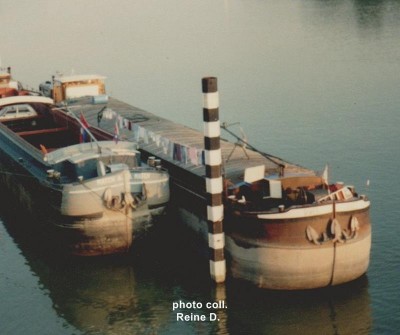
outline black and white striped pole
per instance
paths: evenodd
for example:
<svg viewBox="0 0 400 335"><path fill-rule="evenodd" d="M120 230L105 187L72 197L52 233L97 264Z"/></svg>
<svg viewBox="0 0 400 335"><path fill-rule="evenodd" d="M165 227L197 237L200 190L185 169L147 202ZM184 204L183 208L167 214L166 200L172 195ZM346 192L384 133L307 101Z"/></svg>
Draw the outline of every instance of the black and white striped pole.
<svg viewBox="0 0 400 335"><path fill-rule="evenodd" d="M220 143L219 101L219 96L217 86L217 78L213 77L207 77L202 79L203 103L204 137L206 176L207 210L208 236L210 270L211 277L215 282L220 283L225 282L226 272L226 265L224 253L225 237L223 227L223 215L224 211L222 199L223 189L223 182L221 170L222 159Z"/></svg>

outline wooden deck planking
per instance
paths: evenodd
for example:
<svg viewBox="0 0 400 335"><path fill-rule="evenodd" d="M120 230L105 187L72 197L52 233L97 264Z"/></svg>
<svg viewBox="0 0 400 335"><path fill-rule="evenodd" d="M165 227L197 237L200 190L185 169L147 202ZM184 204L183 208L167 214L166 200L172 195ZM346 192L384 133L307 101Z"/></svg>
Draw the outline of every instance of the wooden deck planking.
<svg viewBox="0 0 400 335"><path fill-rule="evenodd" d="M116 112L120 116L133 122L161 137L168 138L171 142L198 149L204 149L204 140L202 132L160 117L110 97L106 107ZM234 143L221 139L221 149L223 160L223 169L226 177L234 182L242 180L245 168L261 165L265 165L267 171L272 174L278 171L278 166L260 154L247 148L246 152L250 159L247 158L241 147L234 148ZM142 139L139 143L140 148L152 153L152 155L157 156L198 176L205 177L205 167L202 165L194 165L190 163L184 163L174 160L168 155L163 152L162 148L150 142L147 145ZM103 104L85 104L77 108L71 108L78 116L82 113L91 126L98 127L97 116L98 112L106 105ZM285 172L290 173L315 174L311 170L277 159L274 160L286 165ZM107 120L103 118L100 123L99 128L114 135L115 119ZM127 140L134 141L134 137L133 132L127 129L119 129L120 137ZM231 153L234 150L228 162L226 160ZM202 123L200 115L198 121ZM73 102L70 106L74 106Z"/></svg>

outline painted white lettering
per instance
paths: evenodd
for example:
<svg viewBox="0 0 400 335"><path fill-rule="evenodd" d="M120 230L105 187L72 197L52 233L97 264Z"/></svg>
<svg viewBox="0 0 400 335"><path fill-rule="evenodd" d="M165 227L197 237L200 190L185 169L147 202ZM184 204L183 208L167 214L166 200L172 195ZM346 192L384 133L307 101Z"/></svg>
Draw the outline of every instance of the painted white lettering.
<svg viewBox="0 0 400 335"><path fill-rule="evenodd" d="M216 321L217 319L217 314L215 313L210 313L209 316L209 321Z"/></svg>
<svg viewBox="0 0 400 335"><path fill-rule="evenodd" d="M205 315L196 314L192 313L188 314L181 313L177 313L176 315L177 317L176 321L196 321L194 322L203 321L207 321L207 319ZM213 313L212 313L210 314L215 314Z"/></svg>

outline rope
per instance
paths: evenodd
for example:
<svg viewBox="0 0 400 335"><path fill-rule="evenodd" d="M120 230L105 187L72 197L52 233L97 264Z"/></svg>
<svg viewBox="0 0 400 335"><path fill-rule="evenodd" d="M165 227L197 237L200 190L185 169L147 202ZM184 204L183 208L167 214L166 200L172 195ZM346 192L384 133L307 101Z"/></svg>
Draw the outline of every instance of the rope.
<svg viewBox="0 0 400 335"><path fill-rule="evenodd" d="M106 208L113 210L113 211L117 211L121 213L125 216L130 219L132 219L135 217L127 215L125 208L127 206L123 206L123 207L118 209L118 208ZM101 195L98 194L94 191L88 186L83 183L85 182L81 182L81 185L87 189L90 192L101 200L103 201L104 200Z"/></svg>
<svg viewBox="0 0 400 335"><path fill-rule="evenodd" d="M252 150L260 154L269 160L276 165L282 168L286 167L285 166L285 164L282 164L282 163L275 160L276 159L284 161L280 158L279 157L268 154L259 150L245 140L240 137L228 129L226 128L228 127L226 123L222 123L221 128L223 129L238 140L247 146Z"/></svg>

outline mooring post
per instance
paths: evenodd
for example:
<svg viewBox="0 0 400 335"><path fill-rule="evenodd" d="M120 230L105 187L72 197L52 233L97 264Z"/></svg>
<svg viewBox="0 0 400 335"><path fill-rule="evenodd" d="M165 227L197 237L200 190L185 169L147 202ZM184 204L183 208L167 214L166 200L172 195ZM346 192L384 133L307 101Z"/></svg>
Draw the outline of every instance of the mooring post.
<svg viewBox="0 0 400 335"><path fill-rule="evenodd" d="M223 215L224 211L222 199L223 187L223 181L221 172L222 156L221 158L220 135L219 108L219 98L217 86L217 78L213 77L207 77L202 79L202 90L204 95L203 106L204 134L206 177L207 209L208 236L210 271L211 277L215 282L220 283L225 282L226 272L226 264L224 254L225 239L223 227Z"/></svg>

